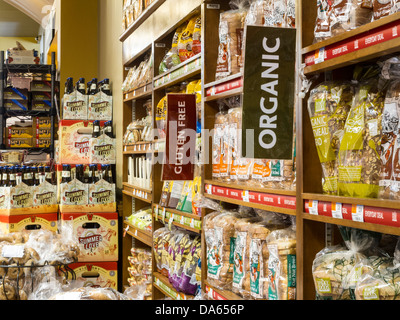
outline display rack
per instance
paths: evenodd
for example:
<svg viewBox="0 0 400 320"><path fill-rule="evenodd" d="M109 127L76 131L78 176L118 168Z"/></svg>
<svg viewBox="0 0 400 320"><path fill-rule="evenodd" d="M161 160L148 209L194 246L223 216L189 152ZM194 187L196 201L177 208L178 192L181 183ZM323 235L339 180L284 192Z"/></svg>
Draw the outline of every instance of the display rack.
<svg viewBox="0 0 400 320"><path fill-rule="evenodd" d="M51 118L51 143L49 148L29 148L27 152L34 153L32 152L38 153L45 152L49 154L51 159L54 159L55 149L55 125L57 121L56 96L56 60L54 51L51 54L51 65L34 64L30 65L22 64L9 64L5 62L5 54L3 50L0 53L0 130L0 143L1 141L0 149L6 150L5 138L4 134L6 126L6 122L8 118L17 117L47 116ZM10 111L5 109L4 104L4 91L6 82L9 74L19 74L23 76L37 76L41 77L46 76L50 76L51 80L51 106L49 111L34 111L30 110L24 111Z"/></svg>
<svg viewBox="0 0 400 320"><path fill-rule="evenodd" d="M335 226L344 226L400 236L400 202L377 199L363 199L324 195L322 191L322 173L307 109L308 94L303 99L300 95L301 88L300 75L298 72L297 95L295 105L297 111L296 118L296 190L289 190L260 188L243 185L218 182L212 179L211 156L203 170L202 189L205 197L232 206L240 205L296 216L297 244L297 300L315 300L315 290L312 267L316 254L329 243L337 243L342 240ZM327 78L351 78L351 67L358 63L372 61L390 53L399 52L400 12L319 43L313 43L317 0L297 1L296 20L298 34L297 53L297 71L301 70L301 63L305 64L304 75L309 78L319 76L314 85ZM220 11L230 9L229 1L198 1L196 8L202 14L202 54L164 75L153 74L153 81L145 86L124 94L124 129L129 124L133 110L139 111L143 99L153 98L153 109L169 86L196 77L202 77L202 129L213 130L215 116L218 111L218 100L243 94L243 77L240 72L221 80L214 79L218 52L218 28ZM159 26L157 30L149 29L148 34L151 39L144 40L145 28L167 10L168 6L177 8L180 4L166 1L148 15L145 20L139 20L134 28L122 36L124 51L123 64L127 67L140 62L145 52L151 51L153 55L153 66L158 66L165 51L164 43L170 41L172 31L186 17L192 13L192 7L184 14L171 15L167 25ZM134 211L151 204L153 211L153 231L168 223L202 234L202 261L206 261L204 234L201 223L210 210L203 210L201 217L184 214L171 209L160 207L159 203L162 184L160 180L161 166L155 163L153 170L153 187L151 191L151 203L136 196ZM211 299L238 300L242 298L229 291L213 287L207 280L206 263L202 263L202 289ZM169 296L173 299L185 299L172 288L161 274L153 272L153 299ZM124 159L136 153L150 153L159 148L140 150L137 146L126 146L123 151ZM132 212L132 193L124 195L124 217ZM138 234L133 233L133 237L151 247L149 239L145 240ZM368 40L368 45L360 45L368 37L375 37ZM141 46L133 47L137 42L142 42ZM124 163L124 177L126 178L126 167ZM356 40L359 48L353 48ZM124 245L132 245L128 239Z"/></svg>

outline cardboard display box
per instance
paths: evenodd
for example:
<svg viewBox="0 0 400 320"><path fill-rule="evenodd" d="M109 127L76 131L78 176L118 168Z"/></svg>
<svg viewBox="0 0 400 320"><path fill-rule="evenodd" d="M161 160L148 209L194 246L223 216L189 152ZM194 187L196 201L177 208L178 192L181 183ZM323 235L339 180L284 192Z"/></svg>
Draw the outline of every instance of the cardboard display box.
<svg viewBox="0 0 400 320"><path fill-rule="evenodd" d="M61 213L61 224L67 221L72 221L73 227L73 234L79 244L80 252L78 259L79 262L113 261L118 261L118 213Z"/></svg>
<svg viewBox="0 0 400 320"><path fill-rule="evenodd" d="M76 276L76 280L83 282L83 287L92 287L109 288L118 289L118 262L93 262L79 263L79 262L68 265L75 272Z"/></svg>
<svg viewBox="0 0 400 320"><path fill-rule="evenodd" d="M9 216L7 215L0 215L0 231L5 234L9 234L26 230L36 230L41 229L48 230L53 232L57 232L58 226L58 213L30 214L28 209L24 211L28 214L16 215Z"/></svg>

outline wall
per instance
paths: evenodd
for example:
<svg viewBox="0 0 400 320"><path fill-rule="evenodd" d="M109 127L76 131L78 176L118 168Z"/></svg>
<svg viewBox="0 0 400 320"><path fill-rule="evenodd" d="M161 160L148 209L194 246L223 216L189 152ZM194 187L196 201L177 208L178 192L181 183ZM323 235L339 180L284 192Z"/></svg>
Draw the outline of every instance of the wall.
<svg viewBox="0 0 400 320"><path fill-rule="evenodd" d="M40 47L40 46L35 39L35 37L0 37L0 51L5 51L10 48L16 47L16 41L18 41L28 50L34 50L34 49L39 51Z"/></svg>
<svg viewBox="0 0 400 320"><path fill-rule="evenodd" d="M117 182L118 194L121 194L122 184L122 141L124 133L124 129L122 125L122 109L123 105L122 96L123 70L122 61L122 43L118 40L122 32L122 0L99 0L98 51L98 79L109 78L112 82L112 86L114 98L114 133L117 139Z"/></svg>

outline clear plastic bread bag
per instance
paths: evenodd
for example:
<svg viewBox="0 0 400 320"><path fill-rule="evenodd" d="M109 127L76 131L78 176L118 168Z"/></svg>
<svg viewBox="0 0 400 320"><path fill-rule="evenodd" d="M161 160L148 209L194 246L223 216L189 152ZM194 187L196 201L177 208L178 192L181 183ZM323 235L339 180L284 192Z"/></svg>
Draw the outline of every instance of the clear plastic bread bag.
<svg viewBox="0 0 400 320"><path fill-rule="evenodd" d="M351 284L354 272L354 268L370 254L379 243L380 234L373 232L353 228L343 227L339 227L343 240L343 244L338 245L325 248L319 252L313 262L312 270L314 282L316 290L316 296L317 300L353 300L353 292L351 289Z"/></svg>
<svg viewBox="0 0 400 320"><path fill-rule="evenodd" d="M155 266L156 264L157 271L165 275L167 275L166 269L165 271L162 266L163 262L163 254L165 250L165 246L168 242L171 237L172 237L172 233L165 227L155 230L153 234L153 249L155 261Z"/></svg>
<svg viewBox="0 0 400 320"><path fill-rule="evenodd" d="M338 195L343 196L370 198L377 198L379 193L379 183L381 178L382 164L380 156L380 148L382 136L382 117L387 86L387 82L377 77L379 75L380 69L374 66L370 68L366 68L365 80L361 79L357 87L355 97L344 128L344 134L340 144L339 158L338 187Z"/></svg>
<svg viewBox="0 0 400 320"><path fill-rule="evenodd" d="M333 11L332 2L328 0L318 0L316 3L317 16L316 18L314 30L314 43L322 41L328 39L332 36L331 25L335 22L335 18L331 11Z"/></svg>
<svg viewBox="0 0 400 320"><path fill-rule="evenodd" d="M236 1L231 1L230 4L232 9L227 11L221 12L219 26L219 37L218 54L216 72L216 80L219 80L240 72L243 65L243 52L242 47L244 24L247 13L247 1L238 0Z"/></svg>
<svg viewBox="0 0 400 320"><path fill-rule="evenodd" d="M221 179L221 166L223 165L224 155L223 156L225 142L228 138L224 136L225 129L227 125L227 119L228 121L227 113L224 109L224 104L220 101L219 108L219 112L215 116L215 121L212 138L212 165L213 169L212 174L213 180L220 181Z"/></svg>
<svg viewBox="0 0 400 320"><path fill-rule="evenodd" d="M296 240L296 225L294 224L290 226L291 227L273 231L267 237L266 241L269 255L267 264L268 268L267 293L268 300L296 300L296 288L297 284L296 271L296 249L297 245Z"/></svg>
<svg viewBox="0 0 400 320"><path fill-rule="evenodd" d="M232 285L233 271L233 263L231 255L231 247L235 231L234 227L239 217L239 214L234 212L225 211L220 214L217 214L212 220L213 229L212 242L207 245L207 278L210 284L220 289L230 289ZM209 236L206 240L207 241L211 240Z"/></svg>
<svg viewBox="0 0 400 320"><path fill-rule="evenodd" d="M257 214L263 219L259 222L256 222L251 225L248 230L247 245L248 250L244 260L245 261L244 265L246 272L243 287L242 295L248 298L259 300L267 299L268 277L268 264L269 252L266 240L269 234L275 230L279 230L287 227L287 223L278 215L273 212L264 211L263 214Z"/></svg>
<svg viewBox="0 0 400 320"><path fill-rule="evenodd" d="M344 129L347 117L352 105L355 89L351 83L345 82L324 82L311 91L308 101L308 110L313 131L316 146L323 173L322 180L323 192L326 194L337 195L338 169L338 154L342 137L344 133Z"/></svg>
<svg viewBox="0 0 400 320"><path fill-rule="evenodd" d="M175 242L175 246L171 248L170 264L169 277L169 281L175 289L179 290L179 285L181 280L181 276L182 270L186 256L190 250L191 245L192 241L188 233L182 233L182 236Z"/></svg>
<svg viewBox="0 0 400 320"><path fill-rule="evenodd" d="M164 57L159 66L159 73L160 75L170 70L181 63L179 56L178 48L178 44L179 42L185 27L186 27L186 24L183 24L177 28L174 34L170 50L166 52L165 56Z"/></svg>
<svg viewBox="0 0 400 320"><path fill-rule="evenodd" d="M364 264L360 265L361 272L360 270L358 281L355 290L355 298L358 300L400 300L400 243L398 240L393 257L375 257L377 256L370 257L364 261Z"/></svg>
<svg viewBox="0 0 400 320"><path fill-rule="evenodd" d="M190 249L186 256L182 270L179 286L180 291L190 295L195 295L198 289L199 283L197 279L196 273L196 269L201 255L201 242L200 237L195 237L192 242Z"/></svg>
<svg viewBox="0 0 400 320"><path fill-rule="evenodd" d="M400 160L399 156L400 140L400 129L399 125L400 121L400 57L394 56L381 63L382 69L382 76L386 79L390 81L384 104L382 119L382 131L381 150L382 174L380 183L379 198L398 200L400 197Z"/></svg>

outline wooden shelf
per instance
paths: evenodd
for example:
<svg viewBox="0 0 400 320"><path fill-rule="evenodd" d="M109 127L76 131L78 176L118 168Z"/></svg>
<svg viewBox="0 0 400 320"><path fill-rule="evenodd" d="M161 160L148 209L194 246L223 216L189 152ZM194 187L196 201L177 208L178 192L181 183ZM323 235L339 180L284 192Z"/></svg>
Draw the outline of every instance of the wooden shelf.
<svg viewBox="0 0 400 320"><path fill-rule="evenodd" d="M311 75L319 72L328 71L342 67L373 59L399 51L400 41L400 13L396 13L347 32L304 48L302 49L303 59L306 65L304 71L305 75Z"/></svg>
<svg viewBox="0 0 400 320"><path fill-rule="evenodd" d="M126 145L123 146L123 153L124 155L139 154L144 154L151 153L154 151L153 146L153 142L145 141L143 142L139 142L134 144Z"/></svg>
<svg viewBox="0 0 400 320"><path fill-rule="evenodd" d="M182 292L178 292L169 282L167 277L158 272L154 272L153 275L154 280L153 281L153 286L162 292L167 296L173 299L174 300L190 300L194 299L194 296L183 294Z"/></svg>
<svg viewBox="0 0 400 320"><path fill-rule="evenodd" d="M148 203L152 203L152 190L148 190L143 188L131 185L127 183L123 183L123 194L143 201Z"/></svg>
<svg viewBox="0 0 400 320"><path fill-rule="evenodd" d="M393 234L394 229L396 234L400 233L400 228L398 231L395 229L400 227L400 202L393 200L376 199L356 198L333 196L317 194L303 194L304 204L304 212L309 215L307 219L313 219L317 217L335 218L336 224L347 223L350 221L355 222L358 228L365 228L369 230L378 228L383 233Z"/></svg>
<svg viewBox="0 0 400 320"><path fill-rule="evenodd" d="M148 231L137 228L127 221L124 221L124 228L129 235L149 246L153 246L153 242L152 233Z"/></svg>
<svg viewBox="0 0 400 320"><path fill-rule="evenodd" d="M212 82L205 85L205 97L204 99L206 102L226 98L241 94L243 90L243 78L241 73L227 77L223 79Z"/></svg>
<svg viewBox="0 0 400 320"><path fill-rule="evenodd" d="M191 78L201 73L201 53L194 56L165 73L154 78L154 89L162 89L173 85L179 83L183 81Z"/></svg>
<svg viewBox="0 0 400 320"><path fill-rule="evenodd" d="M162 221L164 223L168 224L172 223L174 225L196 233L201 233L202 223L202 218L196 215L178 210L170 208L166 208L153 203L153 214L156 220ZM170 220L172 216L173 220ZM156 212L158 208L158 213Z"/></svg>
<svg viewBox="0 0 400 320"><path fill-rule="evenodd" d="M244 300L243 298L230 291L226 290L222 290L214 287L215 286L210 285L208 281L206 279L205 284L206 292L211 299L214 300L233 300L231 301L240 300Z"/></svg>
<svg viewBox="0 0 400 320"><path fill-rule="evenodd" d="M153 87L153 83L151 82L140 87L126 92L123 92L124 102L128 102L140 99L149 98L151 98L152 94Z"/></svg>
<svg viewBox="0 0 400 320"><path fill-rule="evenodd" d="M276 190L257 188L250 188L247 186L233 185L217 183L207 180L205 183L205 192L204 196L210 199L254 208L268 211L272 211L290 215L296 215L296 196L294 191Z"/></svg>
<svg viewBox="0 0 400 320"><path fill-rule="evenodd" d="M141 24L163 4L166 0L155 0L154 2L149 5L133 23L129 26L127 28L120 37L119 40L122 42L126 40Z"/></svg>

